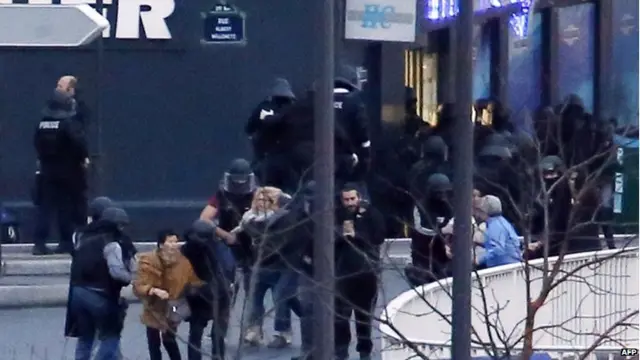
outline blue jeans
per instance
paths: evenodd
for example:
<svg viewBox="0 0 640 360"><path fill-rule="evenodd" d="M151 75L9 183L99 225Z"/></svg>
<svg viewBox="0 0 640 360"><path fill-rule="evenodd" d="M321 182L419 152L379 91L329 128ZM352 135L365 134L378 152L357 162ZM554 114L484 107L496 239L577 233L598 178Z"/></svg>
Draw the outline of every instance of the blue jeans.
<svg viewBox="0 0 640 360"><path fill-rule="evenodd" d="M95 360L118 360L120 353L120 334L122 326L119 319L121 312L117 300L112 300L100 293L96 291L81 287L74 287L71 290L71 299L69 311L73 312L77 320L78 332L79 335L75 353L75 360L90 360L93 347L96 337L96 333L99 333L101 342L100 347L96 355Z"/></svg>
<svg viewBox="0 0 640 360"><path fill-rule="evenodd" d="M290 300L295 298L297 289L297 283L298 277L296 272L288 269L281 269L255 268L255 283L251 298L251 309L249 319L250 326L258 326L262 323L262 319L265 315L264 300L267 291L271 289L275 308L275 320L274 327L277 332L291 331L291 323Z"/></svg>

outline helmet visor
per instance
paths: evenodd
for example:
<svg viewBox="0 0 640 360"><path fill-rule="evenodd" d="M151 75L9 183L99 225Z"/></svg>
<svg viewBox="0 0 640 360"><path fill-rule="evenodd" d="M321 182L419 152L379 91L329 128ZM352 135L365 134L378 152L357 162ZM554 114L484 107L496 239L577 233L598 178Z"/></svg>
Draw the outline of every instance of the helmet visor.
<svg viewBox="0 0 640 360"><path fill-rule="evenodd" d="M230 193L239 194L245 194L250 193L254 191L256 186L255 176L253 173L247 174L231 174L226 172L223 177L222 186L223 190Z"/></svg>

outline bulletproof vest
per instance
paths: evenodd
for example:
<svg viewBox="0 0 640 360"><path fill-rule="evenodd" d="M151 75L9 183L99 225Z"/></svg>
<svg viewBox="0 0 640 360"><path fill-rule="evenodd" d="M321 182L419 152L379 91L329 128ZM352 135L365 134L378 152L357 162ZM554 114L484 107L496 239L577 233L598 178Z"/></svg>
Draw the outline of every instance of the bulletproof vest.
<svg viewBox="0 0 640 360"><path fill-rule="evenodd" d="M360 148L360 144L356 144L349 131L349 124L354 120L349 117L353 116L350 108L354 105L354 102L361 102L360 98L358 94L353 92L347 93L334 93L335 127L335 135L337 139L336 150L337 153L344 152L351 152L355 149ZM342 143L347 143L344 145L339 145ZM346 147L350 147L350 149L346 149Z"/></svg>
<svg viewBox="0 0 640 360"><path fill-rule="evenodd" d="M104 257L104 249L107 244L114 240L108 235L103 233L89 234L79 234L78 245L74 252L71 269L70 281L72 286L78 286L103 290L108 297L115 298L119 297L121 288L125 285L114 279L110 276L108 265Z"/></svg>
<svg viewBox="0 0 640 360"><path fill-rule="evenodd" d="M451 210L449 204L443 201L435 200L431 197L427 197L423 202L423 210L421 210L421 225L426 228L433 230L436 230L446 224L451 216Z"/></svg>
<svg viewBox="0 0 640 360"><path fill-rule="evenodd" d="M41 161L55 161L63 159L63 157L68 156L65 152L65 140L63 136L63 132L64 120L53 119L49 118L44 118L38 125L36 136L36 146L39 157Z"/></svg>
<svg viewBox="0 0 640 360"><path fill-rule="evenodd" d="M231 231L238 225L244 213L250 209L253 196L253 193L245 194L232 194L218 189L216 196L219 202L218 215L218 226L225 231Z"/></svg>

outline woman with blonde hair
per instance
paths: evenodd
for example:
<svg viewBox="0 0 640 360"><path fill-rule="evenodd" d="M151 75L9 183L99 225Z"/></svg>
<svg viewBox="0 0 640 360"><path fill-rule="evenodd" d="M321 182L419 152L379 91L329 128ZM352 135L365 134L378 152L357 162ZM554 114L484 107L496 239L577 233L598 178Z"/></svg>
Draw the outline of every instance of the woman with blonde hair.
<svg viewBox="0 0 640 360"><path fill-rule="evenodd" d="M268 347L283 348L291 345L291 320L290 309L299 314L300 308L296 301L297 279L296 265L301 262L303 249L300 242L296 242L296 213L288 208L291 197L278 188L272 187L262 187L256 191L251 209L245 213L239 227L235 232L244 231L252 240L255 256L251 288L249 326L244 338L247 343L254 346L260 344L262 337L261 323L265 314L264 299L267 291L271 290L275 306L275 335Z"/></svg>

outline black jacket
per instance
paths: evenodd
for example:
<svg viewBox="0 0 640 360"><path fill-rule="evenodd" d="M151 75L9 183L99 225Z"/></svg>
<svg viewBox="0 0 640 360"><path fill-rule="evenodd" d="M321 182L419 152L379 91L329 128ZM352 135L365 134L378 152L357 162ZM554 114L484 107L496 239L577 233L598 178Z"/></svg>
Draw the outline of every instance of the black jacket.
<svg viewBox="0 0 640 360"><path fill-rule="evenodd" d="M449 262L445 250L445 240L440 232L441 228L445 226L453 216L453 212L450 202L431 198L427 193L427 197L421 202L416 205L419 217L419 225L423 228L432 230L436 235L426 235L414 228L412 234L411 248L412 262L415 266L426 268L433 268L434 271L439 271L443 264Z"/></svg>
<svg viewBox="0 0 640 360"><path fill-rule="evenodd" d="M214 301L230 301L231 293L231 281L225 276L223 266L213 245L214 238L202 238L188 232L185 236L186 241L181 250L183 254L191 263L195 273L205 284L198 288L191 288L187 297L192 313L192 320L209 320L213 318L213 307Z"/></svg>
<svg viewBox="0 0 640 360"><path fill-rule="evenodd" d="M270 99L266 99L256 106L252 112L245 127L245 133L251 138L255 154L260 157L269 153L281 151L282 147L279 145L280 139L280 135L283 130L283 125L278 119L291 105L291 103L281 102Z"/></svg>
<svg viewBox="0 0 640 360"><path fill-rule="evenodd" d="M283 152L288 154L290 165L298 174L302 174L310 168L314 161L315 124L314 123L315 116L314 111L315 107L314 102L313 93L309 92L306 97L297 102L286 111L279 116L272 117L268 120L277 123L279 131L279 147ZM351 173L353 170L350 165L351 161L351 154L355 153L348 132L336 118L334 138L336 169L337 172Z"/></svg>
<svg viewBox="0 0 640 360"><path fill-rule="evenodd" d="M75 181L84 174L83 164L88 155L88 148L85 137L83 124L75 118L77 114L73 100L65 97L61 94L56 93L42 112L42 118L35 130L33 142L40 165L41 176L61 180Z"/></svg>
<svg viewBox="0 0 640 360"><path fill-rule="evenodd" d="M385 238L384 221L381 214L375 209L369 206L361 206L354 214L341 207L336 212L336 228L337 234L335 246L336 265L336 276L341 277L358 274L365 272L378 272L381 259L380 249L384 242ZM343 223L347 220L354 221L355 236L343 237L342 230Z"/></svg>
<svg viewBox="0 0 640 360"><path fill-rule="evenodd" d="M348 139L348 143L340 146L336 145L336 153L340 154L349 155L355 153L359 158L359 162L352 173L353 180L361 180L368 172L370 167L371 153L371 144L369 130L369 120L364 103L361 98L362 94L361 91L339 92L347 89L334 89L334 103L336 127L341 127Z"/></svg>

